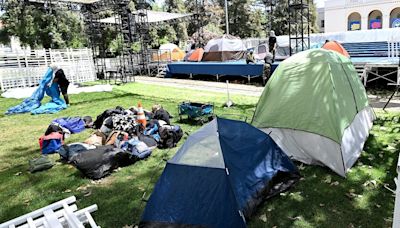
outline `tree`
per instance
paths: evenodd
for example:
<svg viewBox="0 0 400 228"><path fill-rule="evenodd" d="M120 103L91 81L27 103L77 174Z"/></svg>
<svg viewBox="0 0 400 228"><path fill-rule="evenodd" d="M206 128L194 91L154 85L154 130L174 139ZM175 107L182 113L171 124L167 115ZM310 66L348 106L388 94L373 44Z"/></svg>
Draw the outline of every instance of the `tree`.
<svg viewBox="0 0 400 228"><path fill-rule="evenodd" d="M15 36L19 37L22 45L34 48L41 47L47 48L80 47L84 45L86 40L82 21L77 13L71 12L64 8L59 8L51 10L43 8L43 4L37 3L31 3L26 1L8 0L5 5L5 12L0 18L4 25L2 33L5 37Z"/></svg>
<svg viewBox="0 0 400 228"><path fill-rule="evenodd" d="M262 37L265 33L263 24L265 24L266 16L264 10L256 5L256 0L228 0L228 6L229 32L231 35L238 36L242 38L258 37ZM225 4L225 0L218 0L218 4L221 10L222 21L220 23L220 28L225 34L226 26L225 12L224 10Z"/></svg>
<svg viewBox="0 0 400 228"><path fill-rule="evenodd" d="M188 39L187 28L187 23L185 22L179 22L172 25L171 25L174 30L176 35L176 39L174 40L170 40L170 42L186 41ZM166 12L175 13L184 13L186 12L186 8L182 0L166 0L165 2L165 6Z"/></svg>
<svg viewBox="0 0 400 228"><path fill-rule="evenodd" d="M278 0L280 1L276 1L276 5L273 10L272 21L272 30L274 30L276 35L288 35L289 31L288 32L289 27L288 22L289 13L288 0ZM311 33L318 32L317 19L317 13L315 3L314 5L313 0L309 0L310 20L310 31Z"/></svg>

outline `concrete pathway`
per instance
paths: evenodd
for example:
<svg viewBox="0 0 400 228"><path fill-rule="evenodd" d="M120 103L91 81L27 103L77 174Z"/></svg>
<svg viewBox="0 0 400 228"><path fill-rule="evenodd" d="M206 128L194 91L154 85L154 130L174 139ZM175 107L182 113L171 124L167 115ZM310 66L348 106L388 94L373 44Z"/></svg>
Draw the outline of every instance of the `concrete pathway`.
<svg viewBox="0 0 400 228"><path fill-rule="evenodd" d="M197 80L184 79L162 78L150 77L136 76L136 81L140 83L158 85L168 86L178 88L183 88L214 92L226 93L226 83L220 82L203 81ZM236 94L259 97L262 93L264 87L251 85L241 84L231 84L230 82L229 86L231 94ZM376 109L382 109L388 99L387 97L381 97L374 95L368 95L369 100L372 107ZM386 109L388 111L396 111L400 112L400 97L396 96L391 102Z"/></svg>

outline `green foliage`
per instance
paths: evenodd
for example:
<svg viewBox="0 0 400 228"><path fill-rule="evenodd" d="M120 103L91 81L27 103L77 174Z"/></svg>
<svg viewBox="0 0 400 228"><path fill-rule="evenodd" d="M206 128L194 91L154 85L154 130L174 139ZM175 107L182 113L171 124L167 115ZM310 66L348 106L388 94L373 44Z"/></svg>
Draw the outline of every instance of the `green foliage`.
<svg viewBox="0 0 400 228"><path fill-rule="evenodd" d="M242 38L259 37L264 29L262 25L262 17L265 17L265 14L261 10L257 9L253 6L255 2L252 0L232 0L228 2L229 33L232 35L237 36ZM224 24L222 29L225 29L225 24Z"/></svg>
<svg viewBox="0 0 400 228"><path fill-rule="evenodd" d="M140 52L141 48L141 46L140 42L135 42L131 45L133 46L131 47L133 52Z"/></svg>
<svg viewBox="0 0 400 228"><path fill-rule="evenodd" d="M4 14L0 17L4 24L3 36L7 37L14 36L18 37L23 45L35 48L40 47L48 48L81 47L85 45L86 39L83 29L83 23L78 14L68 11L67 9L61 8L54 9L49 12L49 10L44 9L42 5L38 3L30 3L26 1L10 0L6 2Z"/></svg>
<svg viewBox="0 0 400 228"><path fill-rule="evenodd" d="M288 0L281 0L277 2L273 12L272 21L272 30L274 30L277 36L282 35L288 35L289 28L288 21ZM312 0L310 0L309 8L310 10L310 22L311 28L310 26L311 33L318 32L317 19L317 14L316 7Z"/></svg>
<svg viewBox="0 0 400 228"><path fill-rule="evenodd" d="M149 33L150 33L151 41L150 46L153 48L158 48L161 44L174 42L178 40L179 40L177 34L177 33L173 26L165 23L163 23L156 27L151 27Z"/></svg>
<svg viewBox="0 0 400 228"><path fill-rule="evenodd" d="M11 40L9 35L8 35L6 30L4 29L0 29L0 43L5 44L9 44Z"/></svg>
<svg viewBox="0 0 400 228"><path fill-rule="evenodd" d="M59 6L51 11L44 10L41 4L37 3L30 3L26 1L10 0L6 3L5 13L0 18L4 22L4 27L0 32L0 43L8 43L11 36L18 36L23 45L32 47L57 48L71 47L76 48L86 46L88 39L84 32L84 26L80 15ZM267 16L263 7L256 6L257 0L229 0L229 25L231 34L242 38L255 37L266 37L266 32ZM175 43L187 41L189 36L192 36L197 30L196 22L192 21L183 21L170 24L166 23L150 28L150 36L151 38L150 47L155 48L164 43L170 42ZM224 0L208 0L200 11L206 13L202 19L202 24L205 31L214 34L221 34L225 33L225 23ZM196 1L192 0L167 0L160 5L152 2L153 10L161 10L174 13L196 13ZM287 17L288 11L287 0L278 1L273 17L272 26L277 35L288 34L288 29ZM121 51L122 45L121 40L117 37L117 33L114 26L106 26L99 38L101 43L106 47L106 52L111 52L117 54ZM317 31L315 5L311 3L311 32ZM109 11L100 12L100 17L104 17L111 16L113 13ZM136 4L132 0L128 8L134 9Z"/></svg>
<svg viewBox="0 0 400 228"><path fill-rule="evenodd" d="M311 33L317 33L319 32L319 28L317 22L317 18L318 14L316 6L314 2L312 1L310 4L310 26Z"/></svg>
<svg viewBox="0 0 400 228"><path fill-rule="evenodd" d="M174 36L172 35L168 37L170 42L174 43L178 41L184 42L188 39L187 28L187 23L183 22L179 22L181 23L175 23L167 26L171 26L174 31ZM166 0L164 4L164 9L165 7L166 12L175 13L184 13L186 12L186 8L184 4L183 0ZM168 32L172 32L172 30L168 28ZM167 37L165 36L161 36L161 39Z"/></svg>
<svg viewBox="0 0 400 228"><path fill-rule="evenodd" d="M109 45L109 51L114 54L117 54L121 52L123 47L123 38L121 34L118 35L112 40Z"/></svg>
<svg viewBox="0 0 400 228"><path fill-rule="evenodd" d="M288 33L288 0L284 0L280 1L277 1L276 5L273 10L272 23L272 30L274 30L277 36L282 35L287 35ZM268 21L269 24L272 21ZM267 17L270 18L272 17Z"/></svg>
<svg viewBox="0 0 400 228"><path fill-rule="evenodd" d="M251 37L266 37L265 25L266 23L266 17L265 12L260 9L256 9L251 15L250 20L252 24L250 33L251 33Z"/></svg>

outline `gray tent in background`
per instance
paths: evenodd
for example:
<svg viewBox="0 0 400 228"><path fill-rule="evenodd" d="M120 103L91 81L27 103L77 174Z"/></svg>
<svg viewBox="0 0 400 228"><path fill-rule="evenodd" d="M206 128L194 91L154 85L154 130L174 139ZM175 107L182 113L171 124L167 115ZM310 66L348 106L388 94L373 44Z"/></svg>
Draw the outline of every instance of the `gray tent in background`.
<svg viewBox="0 0 400 228"><path fill-rule="evenodd" d="M207 44L204 49L204 53L202 61L221 61L238 60L244 58L247 50L244 44L241 39L230 35L223 35L223 36L210 40Z"/></svg>

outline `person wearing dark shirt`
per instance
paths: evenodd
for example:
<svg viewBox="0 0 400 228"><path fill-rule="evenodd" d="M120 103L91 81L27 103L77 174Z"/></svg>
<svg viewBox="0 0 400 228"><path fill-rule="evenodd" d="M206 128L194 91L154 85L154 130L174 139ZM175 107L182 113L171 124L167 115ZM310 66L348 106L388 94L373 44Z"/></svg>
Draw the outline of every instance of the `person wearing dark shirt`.
<svg viewBox="0 0 400 228"><path fill-rule="evenodd" d="M66 77L63 70L62 69L58 69L55 74L55 76L53 82L54 82L58 83L60 90L62 94L67 105L69 105L68 89L69 83L70 83Z"/></svg>
<svg viewBox="0 0 400 228"><path fill-rule="evenodd" d="M269 52L273 55L272 62L276 61L275 60L276 48L277 40L275 34L275 32L274 31L270 31L269 44Z"/></svg>

